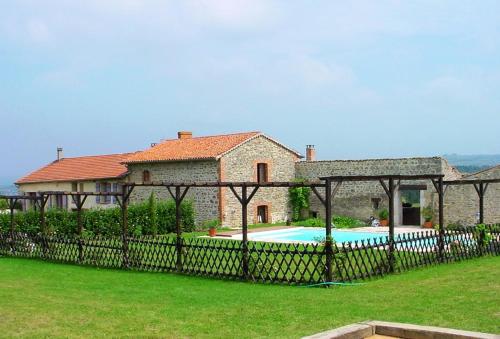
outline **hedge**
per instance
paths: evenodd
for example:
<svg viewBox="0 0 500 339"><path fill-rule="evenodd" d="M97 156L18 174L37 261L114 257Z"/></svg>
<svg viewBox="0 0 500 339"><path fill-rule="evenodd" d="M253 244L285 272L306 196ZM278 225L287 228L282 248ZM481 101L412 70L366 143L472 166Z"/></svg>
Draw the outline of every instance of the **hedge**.
<svg viewBox="0 0 500 339"><path fill-rule="evenodd" d="M130 205L128 209L128 216L129 234L137 236L144 235L175 233L175 204L173 200L154 202L154 206L151 206L151 199L147 202ZM121 235L121 212L120 207L113 208L84 210L82 216L85 234L114 235ZM77 230L77 212L58 209L50 209L45 212L47 229L50 233L65 234L75 234ZM29 233L40 233L40 215L38 211L32 210L15 214L15 227L17 231ZM181 205L181 224L184 231L188 232L193 231L195 226L194 217L194 210L192 201L186 200ZM10 214L0 214L0 231L4 232L10 230Z"/></svg>

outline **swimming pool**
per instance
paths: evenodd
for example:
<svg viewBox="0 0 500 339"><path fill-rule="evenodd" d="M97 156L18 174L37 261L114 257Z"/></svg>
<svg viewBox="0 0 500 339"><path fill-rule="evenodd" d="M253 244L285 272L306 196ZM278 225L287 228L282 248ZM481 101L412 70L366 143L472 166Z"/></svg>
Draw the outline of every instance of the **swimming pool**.
<svg viewBox="0 0 500 339"><path fill-rule="evenodd" d="M249 240L258 241L287 242L309 242L307 243L317 242L325 238L325 228L309 228L299 227L297 228L280 230L249 233L248 236ZM353 231L332 229L332 236L337 243L350 242L371 239L378 239L388 237L388 231Z"/></svg>

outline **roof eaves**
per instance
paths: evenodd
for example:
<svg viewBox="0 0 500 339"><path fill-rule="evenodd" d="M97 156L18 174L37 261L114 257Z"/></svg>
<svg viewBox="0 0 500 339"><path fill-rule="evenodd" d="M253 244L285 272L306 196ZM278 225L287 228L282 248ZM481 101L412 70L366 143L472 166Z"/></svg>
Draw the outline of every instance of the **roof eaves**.
<svg viewBox="0 0 500 339"><path fill-rule="evenodd" d="M169 159L164 159L144 160L128 160L124 162L121 163L123 164L134 164L149 163L153 163L174 162L194 161L213 160L218 160L218 158L216 157L195 157L191 158L187 158Z"/></svg>
<svg viewBox="0 0 500 339"><path fill-rule="evenodd" d="M64 182L81 181L90 181L105 180L116 179L125 178L129 173L128 171L123 173L118 176L109 176L103 177L87 178L83 177L77 178L54 179L38 180L34 180L24 181L21 179L15 182L14 184L17 185L29 184L42 183Z"/></svg>

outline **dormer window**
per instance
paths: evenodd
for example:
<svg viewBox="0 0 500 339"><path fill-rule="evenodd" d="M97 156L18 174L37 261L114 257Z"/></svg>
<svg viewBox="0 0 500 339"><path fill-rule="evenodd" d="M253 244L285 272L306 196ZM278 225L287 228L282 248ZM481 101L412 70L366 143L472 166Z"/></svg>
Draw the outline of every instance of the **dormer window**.
<svg viewBox="0 0 500 339"><path fill-rule="evenodd" d="M148 170L144 170L143 173L143 183L150 183L151 181L151 176L149 171Z"/></svg>
<svg viewBox="0 0 500 339"><path fill-rule="evenodd" d="M266 163L258 163L257 166L257 182L262 183L268 182L268 177L269 179L268 172L268 164Z"/></svg>

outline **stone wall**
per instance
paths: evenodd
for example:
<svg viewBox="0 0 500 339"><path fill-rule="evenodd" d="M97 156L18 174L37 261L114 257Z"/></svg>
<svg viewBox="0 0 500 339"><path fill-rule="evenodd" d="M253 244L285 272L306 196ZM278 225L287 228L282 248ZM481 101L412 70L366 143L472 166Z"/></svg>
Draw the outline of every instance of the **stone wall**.
<svg viewBox="0 0 500 339"><path fill-rule="evenodd" d="M454 223L465 225L470 225L477 222L477 215L479 212L479 197L473 185L462 185L458 186L450 186L446 189L445 200L445 224ZM500 183L493 183L488 186L484 199L484 223L500 223ZM463 178L465 179L496 179L500 178L500 165L489 169Z"/></svg>
<svg viewBox="0 0 500 339"><path fill-rule="evenodd" d="M225 155L221 159L221 181L257 181L257 163L266 163L268 166L268 181L292 181L295 176L294 164L298 159L297 155L264 136L260 136L247 142ZM260 188L249 205L248 210L248 223L257 223L257 206L262 205L268 205L268 217L270 222L286 221L289 217L288 188ZM223 224L229 226L236 226L241 225L241 205L228 188L221 189L221 205Z"/></svg>
<svg viewBox="0 0 500 339"><path fill-rule="evenodd" d="M296 177L313 180L323 176L342 175L415 175L432 174L445 174L445 180L456 179L459 173L449 166L444 159L437 157L424 158L382 159L354 160L322 161L304 161L296 163ZM380 183L374 182L344 182L332 202L332 208L334 214L351 216L363 220L368 220L370 216L377 216L376 199L381 200L377 209L388 208L388 199ZM427 186L427 190L423 190L422 203L433 205L434 200L438 201L434 193L434 187L430 181L423 181L405 182L401 184L415 184ZM311 195L311 211L316 212L319 216L324 217L324 208L315 195ZM396 207L396 223L401 223L401 210Z"/></svg>
<svg viewBox="0 0 500 339"><path fill-rule="evenodd" d="M171 162L132 164L128 165L129 171L129 178L130 182L142 182L142 175L144 170L148 170L151 175L150 181L177 182L192 182L217 181L219 169L218 161L187 161ZM219 197L217 188L191 188L186 195L186 199L192 199L193 201L196 214L195 220L198 225L204 221L219 218ZM131 195L131 203L146 200L153 191L159 199L172 199L166 188L160 187L136 187Z"/></svg>

